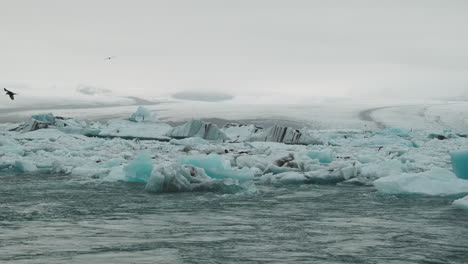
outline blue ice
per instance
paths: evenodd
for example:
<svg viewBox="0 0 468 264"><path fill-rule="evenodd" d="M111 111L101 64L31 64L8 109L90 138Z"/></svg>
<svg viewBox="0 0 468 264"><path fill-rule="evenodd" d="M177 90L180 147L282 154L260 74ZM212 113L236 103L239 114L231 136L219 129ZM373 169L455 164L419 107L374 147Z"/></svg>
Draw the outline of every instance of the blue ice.
<svg viewBox="0 0 468 264"><path fill-rule="evenodd" d="M131 182L146 182L151 175L153 168L153 161L149 153L144 152L139 155L132 161L128 165L124 167L125 180Z"/></svg>
<svg viewBox="0 0 468 264"><path fill-rule="evenodd" d="M33 115L30 117L38 121L43 122L51 123L55 123L55 118L53 114L51 113L47 113L49 114L41 114Z"/></svg>
<svg viewBox="0 0 468 264"><path fill-rule="evenodd" d="M468 150L466 151L452 152L450 153L452 164L453 170L457 177L463 179L468 179Z"/></svg>
<svg viewBox="0 0 468 264"><path fill-rule="evenodd" d="M326 150L316 151L311 151L305 154L310 158L319 160L320 163L331 163L333 160L332 154L332 150L328 149L324 149Z"/></svg>

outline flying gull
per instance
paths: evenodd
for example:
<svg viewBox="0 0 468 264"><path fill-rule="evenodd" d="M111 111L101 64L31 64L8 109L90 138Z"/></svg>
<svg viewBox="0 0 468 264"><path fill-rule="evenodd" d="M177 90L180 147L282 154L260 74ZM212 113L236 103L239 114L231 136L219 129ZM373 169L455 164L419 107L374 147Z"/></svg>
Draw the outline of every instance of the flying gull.
<svg viewBox="0 0 468 264"><path fill-rule="evenodd" d="M8 94L12 101L13 99L14 101L14 95L15 95L17 94L13 92L8 90L5 88L4 89L4 90L6 93L7 96Z"/></svg>

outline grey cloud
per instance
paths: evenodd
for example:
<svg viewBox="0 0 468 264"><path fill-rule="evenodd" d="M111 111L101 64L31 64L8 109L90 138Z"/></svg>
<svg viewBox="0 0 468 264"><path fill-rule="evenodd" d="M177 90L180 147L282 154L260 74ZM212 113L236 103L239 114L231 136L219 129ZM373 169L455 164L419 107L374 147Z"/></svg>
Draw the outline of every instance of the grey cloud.
<svg viewBox="0 0 468 264"><path fill-rule="evenodd" d="M108 89L92 87L93 86L79 85L76 89L76 91L82 94L87 95L107 94L111 93L112 91Z"/></svg>
<svg viewBox="0 0 468 264"><path fill-rule="evenodd" d="M179 92L172 95L173 98L178 99L196 101L216 102L223 101L231 100L235 97L229 94L214 92L205 92L189 91L185 91L183 92Z"/></svg>
<svg viewBox="0 0 468 264"><path fill-rule="evenodd" d="M266 0L248 0L230 1L208 0L193 1L189 0L133 1L106 0L96 1L87 0L70 2L46 0L41 1L23 0L3 4L0 10L0 29L6 41L0 42L0 71L6 80L33 80L39 82L91 83L119 94L140 96L167 94L173 94L179 91L199 91L195 87L216 87L207 92L220 92L235 96L292 93L306 96L315 95L339 96L360 94L441 97L441 91L450 96L461 94L468 80L468 36L465 32L468 21L468 1L404 0L294 0L288 1ZM119 58L108 64L101 59L115 54ZM92 89L83 93L95 93Z"/></svg>

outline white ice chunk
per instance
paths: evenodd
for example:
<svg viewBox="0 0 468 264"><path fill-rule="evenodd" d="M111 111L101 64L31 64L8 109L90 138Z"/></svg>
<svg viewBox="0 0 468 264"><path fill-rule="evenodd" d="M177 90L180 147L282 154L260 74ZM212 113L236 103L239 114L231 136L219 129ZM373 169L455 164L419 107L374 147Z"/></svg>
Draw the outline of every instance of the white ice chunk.
<svg viewBox="0 0 468 264"><path fill-rule="evenodd" d="M240 156L236 158L236 162L237 166L241 168L245 167L250 168L257 168L263 171L267 168L268 164L267 160L259 156L253 155L243 155L245 156Z"/></svg>
<svg viewBox="0 0 468 264"><path fill-rule="evenodd" d="M441 168L433 168L432 170L420 173L410 173L398 174L381 178L373 182L379 192L390 194L409 194L432 195L442 196L466 194L468 193L468 180L464 180L456 177L451 171Z"/></svg>
<svg viewBox="0 0 468 264"><path fill-rule="evenodd" d="M284 173L275 174L271 174L271 173L263 175L259 178L259 182L266 184L304 184L307 179L304 175L303 173L295 172L282 172Z"/></svg>
<svg viewBox="0 0 468 264"><path fill-rule="evenodd" d="M401 173L407 171L407 165L402 163L400 160L392 159L391 160L387 160L380 162L366 164L362 165L360 172L361 176L372 179L375 179L387 176Z"/></svg>
<svg viewBox="0 0 468 264"><path fill-rule="evenodd" d="M452 204L454 207L465 210L468 210L468 196L465 196L465 197L455 200Z"/></svg>
<svg viewBox="0 0 468 264"><path fill-rule="evenodd" d="M241 142L245 141L250 137L255 134L260 133L263 129L254 125L250 124L251 125L241 124L237 124L229 123L231 124L226 124L222 129L223 132L230 138L232 142Z"/></svg>

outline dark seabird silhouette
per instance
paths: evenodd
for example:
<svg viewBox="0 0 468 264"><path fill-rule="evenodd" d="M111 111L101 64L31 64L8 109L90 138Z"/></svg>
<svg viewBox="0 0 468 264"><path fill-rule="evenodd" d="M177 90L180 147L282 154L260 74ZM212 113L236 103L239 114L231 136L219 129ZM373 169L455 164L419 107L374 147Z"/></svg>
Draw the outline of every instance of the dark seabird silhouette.
<svg viewBox="0 0 468 264"><path fill-rule="evenodd" d="M6 93L7 96L8 94L12 101L13 99L14 101L14 95L15 95L17 94L13 92L8 90L5 88L4 89L4 90Z"/></svg>

